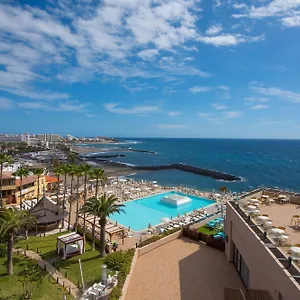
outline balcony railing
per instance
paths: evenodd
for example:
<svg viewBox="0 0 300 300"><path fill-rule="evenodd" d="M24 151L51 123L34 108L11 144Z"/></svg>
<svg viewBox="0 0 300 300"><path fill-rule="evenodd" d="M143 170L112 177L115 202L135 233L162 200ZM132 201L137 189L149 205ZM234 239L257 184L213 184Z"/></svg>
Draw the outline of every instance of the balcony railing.
<svg viewBox="0 0 300 300"><path fill-rule="evenodd" d="M276 258L279 262L295 280L300 286L300 273L299 271L294 265L291 258L287 258L279 249L277 245L273 243L273 241L268 237L267 232L265 232L257 225L251 220L251 217L246 214L241 208L238 203L239 202L231 201L230 202L231 205L240 216L248 225L255 233Z"/></svg>

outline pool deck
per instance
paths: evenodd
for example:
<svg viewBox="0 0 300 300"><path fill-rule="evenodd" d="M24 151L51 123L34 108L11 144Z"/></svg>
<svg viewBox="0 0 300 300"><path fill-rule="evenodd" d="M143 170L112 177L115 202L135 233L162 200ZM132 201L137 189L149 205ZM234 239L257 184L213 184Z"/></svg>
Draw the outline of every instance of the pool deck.
<svg viewBox="0 0 300 300"><path fill-rule="evenodd" d="M243 285L233 265L227 262L224 252L219 251L209 247L201 243L197 243L185 238L181 238L162 246L138 258L133 273L128 289L125 300L139 299L140 300L150 300L154 299L161 300L197 300L201 299L218 300L224 300L224 287L239 288L243 288Z"/></svg>
<svg viewBox="0 0 300 300"><path fill-rule="evenodd" d="M203 196L198 196L186 193L184 193L180 191L172 190L168 190L170 191L165 191L161 193L154 194L143 197L122 202L122 204L126 205L128 203L143 200L150 197L157 196L165 194L172 192L183 195L195 197L201 199L212 201L212 203L208 205L203 207L206 211L210 213L213 208L215 207L216 201L217 200L210 199ZM146 227L140 230L134 230L132 227L131 230L132 232L137 234L144 233L148 231L148 226L146 226ZM153 227L161 226L165 224L164 222L161 222L156 224L152 224ZM118 226L119 226L125 229L128 229L128 226L123 225L122 223L118 222ZM108 221L114 223L117 221L110 218L108 218ZM193 210L186 214L184 215L188 216L194 212ZM175 216L174 215L173 220L179 219ZM183 217L183 215L180 216ZM201 208L197 209L198 210Z"/></svg>

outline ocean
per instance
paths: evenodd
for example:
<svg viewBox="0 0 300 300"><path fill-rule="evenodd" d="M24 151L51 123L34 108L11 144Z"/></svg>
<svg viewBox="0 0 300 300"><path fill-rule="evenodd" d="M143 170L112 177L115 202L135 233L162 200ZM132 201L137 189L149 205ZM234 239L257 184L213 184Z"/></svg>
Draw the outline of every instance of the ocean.
<svg viewBox="0 0 300 300"><path fill-rule="evenodd" d="M216 190L225 184L229 190L237 192L250 190L259 187L267 187L278 188L298 192L300 191L300 140L265 140L243 139L194 139L160 138L119 138L127 142L119 145L105 144L92 144L86 145L92 147L98 147L100 153L102 148L110 148L115 151L106 155L117 154L123 154L127 157L115 158L111 159L119 162L137 165L162 165L176 163L181 163L219 171L241 177L243 181L229 182L222 182L211 178L175 170L169 170L141 172L131 175L132 178L139 180L155 180L164 185L182 185L190 187L198 188L202 190ZM136 149L153 151L156 153L128 152L121 152L120 147L130 147Z"/></svg>

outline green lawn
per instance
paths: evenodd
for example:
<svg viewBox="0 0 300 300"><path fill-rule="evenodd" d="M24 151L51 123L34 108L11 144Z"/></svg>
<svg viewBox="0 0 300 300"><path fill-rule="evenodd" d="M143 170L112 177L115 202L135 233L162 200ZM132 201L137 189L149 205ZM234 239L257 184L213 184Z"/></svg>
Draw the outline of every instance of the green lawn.
<svg viewBox="0 0 300 300"><path fill-rule="evenodd" d="M215 230L207 227L205 225L203 226L198 228L197 231L205 234L211 235L215 235L218 231Z"/></svg>
<svg viewBox="0 0 300 300"><path fill-rule="evenodd" d="M81 287L81 279L79 266L78 259L81 259L82 265L84 282L86 287L90 286L96 282L101 282L101 267L103 263L103 259L99 258L99 251L95 250L92 250L91 246L87 242L86 247L86 252L81 255L70 258L66 260L59 260L57 263L63 275L67 270L67 276L75 285L79 281Z"/></svg>
<svg viewBox="0 0 300 300"><path fill-rule="evenodd" d="M38 247L39 251L41 251L44 256L45 261L46 260L50 260L49 259L56 256L56 244L57 238L58 236L66 234L66 232L62 232L62 233L50 235L45 237L39 237L31 236L26 240L20 240L16 242L14 246L15 248L19 248L26 249L27 245L29 250L37 251L36 250Z"/></svg>
<svg viewBox="0 0 300 300"><path fill-rule="evenodd" d="M77 285L78 280L81 286L81 281L79 265L78 260L80 258L82 262L83 274L84 281L86 286L89 286L96 282L99 282L101 279L101 268L103 261L99 256L99 251L92 249L91 245L87 241L86 245L86 252L81 255L75 256L66 260L62 260L60 257L56 256L56 241L58 236L61 235L66 234L66 232L61 233L44 237L31 237L27 240L21 240L15 243L15 248L21 248L26 249L27 244L30 250L36 251L37 247L43 253L45 261L57 257L56 265L58 265L61 273L65 276L65 271L67 271L67 276L73 283Z"/></svg>
<svg viewBox="0 0 300 300"><path fill-rule="evenodd" d="M24 266L29 262L33 263L35 262L31 261L20 255L14 255L14 275L10 276L6 276L6 258L0 258L0 300L19 300L24 299L23 294L23 288L20 278L19 274L24 270ZM41 270L41 282L37 282L34 286L33 291L33 296L30 300L44 300L63 299L63 295L65 292L60 285L58 285L54 282L53 278L49 276L47 272ZM74 298L67 294L67 299L70 300Z"/></svg>

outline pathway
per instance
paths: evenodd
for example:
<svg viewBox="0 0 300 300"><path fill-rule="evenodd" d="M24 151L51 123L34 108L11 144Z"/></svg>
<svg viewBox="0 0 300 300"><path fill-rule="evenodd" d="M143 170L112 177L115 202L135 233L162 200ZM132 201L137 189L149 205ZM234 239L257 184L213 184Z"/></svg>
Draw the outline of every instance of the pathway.
<svg viewBox="0 0 300 300"><path fill-rule="evenodd" d="M18 249L20 254L24 255L29 258L34 260L37 261L38 265L43 269L46 267L47 272L57 281L57 278L59 284L65 287L67 291L69 291L74 298L77 299L79 298L81 293L77 286L68 279L63 276L55 267L48 262L42 259L40 255L33 251L29 250ZM14 249L14 252L17 253L17 249Z"/></svg>

